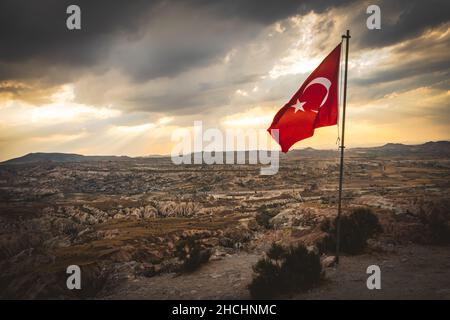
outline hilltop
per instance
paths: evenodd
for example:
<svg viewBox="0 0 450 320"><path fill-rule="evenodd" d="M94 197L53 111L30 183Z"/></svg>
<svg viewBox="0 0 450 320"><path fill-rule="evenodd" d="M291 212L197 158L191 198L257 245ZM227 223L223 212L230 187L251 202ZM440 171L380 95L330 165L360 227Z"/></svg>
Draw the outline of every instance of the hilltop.
<svg viewBox="0 0 450 320"><path fill-rule="evenodd" d="M0 163L3 164L26 164L48 162L66 163L71 162L101 161L115 161L120 160L120 161L133 159L127 156L87 156L78 154L68 153L48 153L38 152L36 153L30 153L25 155L21 157L14 158Z"/></svg>
<svg viewBox="0 0 450 320"><path fill-rule="evenodd" d="M399 157L406 156L450 157L450 141L439 141L435 142L427 142L423 144L413 145L409 145L397 143L388 143L382 146L372 147L368 147L350 148L345 151L348 156L362 156L377 157L390 156ZM88 156L70 153L48 153L38 152L27 154L21 157L11 159L0 163L9 165L38 163L49 162L60 163L98 161L127 161L135 159L144 159L167 158L170 156L159 155L155 155L143 157L115 156ZM337 156L338 149L328 149L322 150L309 147L302 149L295 149L285 154L281 154L281 158L331 158ZM246 158L248 158L248 151L245 150Z"/></svg>

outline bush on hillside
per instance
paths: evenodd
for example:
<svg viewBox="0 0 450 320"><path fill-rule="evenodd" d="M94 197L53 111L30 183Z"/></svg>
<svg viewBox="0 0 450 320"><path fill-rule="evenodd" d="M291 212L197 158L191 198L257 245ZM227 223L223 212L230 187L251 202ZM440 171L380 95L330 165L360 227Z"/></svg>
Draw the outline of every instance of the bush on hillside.
<svg viewBox="0 0 450 320"><path fill-rule="evenodd" d="M210 250L205 248L201 245L199 241L192 237L190 237L185 239L178 242L176 248L175 254L182 263L180 271L185 272L191 272L197 269L202 265L208 262L211 255Z"/></svg>
<svg viewBox="0 0 450 320"><path fill-rule="evenodd" d="M448 208L449 203L445 201L441 202L433 203L426 205L421 205L419 213L419 217L422 223L426 228L426 238L430 244L441 245L445 245L450 243L450 211Z"/></svg>
<svg viewBox="0 0 450 320"><path fill-rule="evenodd" d="M266 299L275 297L283 294L287 294L309 289L316 285L320 280L322 268L319 255L313 252L308 251L304 245L292 246L286 248L274 243L263 258L259 260L253 268L255 275L248 288L252 297L258 299Z"/></svg>
<svg viewBox="0 0 450 320"><path fill-rule="evenodd" d="M350 254L358 254L364 251L367 245L367 240L370 238L383 231L377 217L370 208L358 208L353 210L350 214L342 215L340 221L340 251ZM327 235L318 245L321 252L334 252L336 248L336 230L337 218L332 220L328 219L323 222L321 226L322 231L327 232Z"/></svg>
<svg viewBox="0 0 450 320"><path fill-rule="evenodd" d="M270 220L275 214L270 213L266 210L265 209L258 211L258 212L255 217L255 219L258 224L266 229L271 229L272 227Z"/></svg>

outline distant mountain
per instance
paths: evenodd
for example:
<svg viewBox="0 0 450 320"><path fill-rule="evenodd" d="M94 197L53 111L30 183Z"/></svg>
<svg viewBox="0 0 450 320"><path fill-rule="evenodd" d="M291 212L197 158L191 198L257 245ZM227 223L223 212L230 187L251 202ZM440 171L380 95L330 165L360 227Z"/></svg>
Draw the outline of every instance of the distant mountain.
<svg viewBox="0 0 450 320"><path fill-rule="evenodd" d="M98 161L106 161L129 160L133 158L125 156L86 156L77 154L63 153L43 153L39 152L37 153L30 153L21 157L15 158L0 163L3 164L27 164L41 162L65 162L75 162Z"/></svg>
<svg viewBox="0 0 450 320"><path fill-rule="evenodd" d="M346 149L346 156L352 156L381 157L385 156L394 157L412 156L425 157L433 157L440 158L445 157L450 158L450 141L439 141L435 142L429 142L418 145L408 145L396 143L389 143L379 147L357 148L352 148ZM29 153L27 155L2 162L0 164L27 164L41 162L75 162L98 161L120 161L136 159L150 159L169 158L169 156L160 156L156 155L152 156L134 158L126 156L85 156L77 154L59 153ZM311 148L297 149L292 150L286 154L280 153L282 158L329 158L336 157L338 152L337 148L333 150L319 150ZM234 158L237 159L239 153L247 159L249 158L249 151L237 151L239 152L226 152L230 154L234 153ZM195 154L191 154L192 160Z"/></svg>
<svg viewBox="0 0 450 320"><path fill-rule="evenodd" d="M336 157L337 151L337 149L332 149L320 150L309 147L302 149L294 149L285 154L282 154L282 157L293 158L308 158L306 157L315 158L327 158Z"/></svg>
<svg viewBox="0 0 450 320"><path fill-rule="evenodd" d="M421 156L450 157L450 141L439 141L435 142L427 142L423 144L415 145L408 145L396 143L389 143L382 146L377 147L365 148L354 148L349 150L351 154L357 155L374 156L410 156L414 155Z"/></svg>

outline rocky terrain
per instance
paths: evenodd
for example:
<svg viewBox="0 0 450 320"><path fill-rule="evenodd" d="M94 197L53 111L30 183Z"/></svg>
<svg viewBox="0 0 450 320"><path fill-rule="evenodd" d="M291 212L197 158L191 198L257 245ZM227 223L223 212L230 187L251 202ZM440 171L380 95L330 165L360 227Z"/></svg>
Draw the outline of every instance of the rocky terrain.
<svg viewBox="0 0 450 320"><path fill-rule="evenodd" d="M248 298L247 285L252 276L252 266L272 242L285 243L304 243L311 248L322 235L319 226L323 220L336 214L336 204L338 173L338 156L336 152L307 149L292 152L282 156L279 174L272 176L260 176L258 165L173 165L169 158L89 157L33 154L0 164L0 298L144 298ZM450 253L448 245L436 246L433 241L433 231L425 221L428 213L436 207L448 209L450 186L450 155L448 141L417 146L388 145L379 148L349 149L345 165L344 210L362 206L373 208L383 227L384 233L372 242L363 257L343 257L349 269L365 265L360 261L375 261L387 265L400 265L403 259L419 259L404 252L417 252L424 260L407 272L414 272L420 279L434 283L438 298L448 298L449 283L439 278L450 279L449 269L433 270L438 262L448 266ZM179 275L181 262L177 254L178 243L193 238L212 254L208 263L193 273ZM337 280L335 268L328 271L329 284L301 298L339 297L338 288L346 286ZM73 264L80 265L83 276L83 290L66 290L66 267ZM401 288L405 282L400 274L392 278L398 289L390 297L400 297Z"/></svg>

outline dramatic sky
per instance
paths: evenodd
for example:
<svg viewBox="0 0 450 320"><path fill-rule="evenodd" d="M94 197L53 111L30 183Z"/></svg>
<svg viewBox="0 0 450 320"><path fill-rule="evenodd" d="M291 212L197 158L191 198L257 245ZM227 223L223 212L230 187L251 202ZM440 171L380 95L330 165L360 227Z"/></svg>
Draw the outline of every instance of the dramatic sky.
<svg viewBox="0 0 450 320"><path fill-rule="evenodd" d="M38 1L0 0L0 161L32 152L69 152L85 154L125 154L130 155L169 154L173 145L171 135L176 128L190 128L195 120L202 120L205 127L230 128L267 128L276 112L292 95L307 76L338 43L347 28L352 34L349 62L348 111L346 141L349 146L379 145L389 142L415 143L450 139L449 91L450 87L450 4L449 0L349 1L228 0L214 1L203 0L121 1L42 0ZM296 144L295 147L336 148L337 126L318 129L314 137ZM66 28L66 7L77 3L81 8L82 30L70 31ZM366 26L366 9L372 3L381 7L382 30L368 30Z"/></svg>

